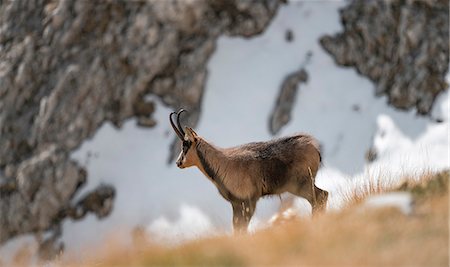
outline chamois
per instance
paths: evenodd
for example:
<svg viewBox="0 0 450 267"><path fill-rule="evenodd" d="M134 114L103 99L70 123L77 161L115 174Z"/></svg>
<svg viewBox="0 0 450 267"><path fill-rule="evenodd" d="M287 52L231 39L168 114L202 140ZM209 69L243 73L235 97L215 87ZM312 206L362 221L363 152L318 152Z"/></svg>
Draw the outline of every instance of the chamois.
<svg viewBox="0 0 450 267"><path fill-rule="evenodd" d="M185 127L185 132L180 123L180 114L186 110L181 109L177 112L173 112L168 116L172 127L182 143L182 149L176 162L177 166L182 169L187 167L196 166L217 188L222 197L231 203L233 211L233 228L235 232L246 232L250 220L254 213L258 199L264 196L288 192L304 198L311 204L313 213L324 210L329 193L315 186L314 180L321 162L321 157L318 143L311 135L299 134L265 142L254 142L231 148L218 148L201 137L190 127ZM177 114L177 126L173 123L172 116Z"/></svg>

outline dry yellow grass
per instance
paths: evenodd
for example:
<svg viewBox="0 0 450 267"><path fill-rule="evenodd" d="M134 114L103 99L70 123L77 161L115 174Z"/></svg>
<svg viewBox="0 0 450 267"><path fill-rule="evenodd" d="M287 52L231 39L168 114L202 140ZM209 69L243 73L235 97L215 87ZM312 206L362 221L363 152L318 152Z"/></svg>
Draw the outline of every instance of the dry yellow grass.
<svg viewBox="0 0 450 267"><path fill-rule="evenodd" d="M408 216L393 208L373 209L362 209L356 204L334 213L328 213L312 218L294 219L250 235L236 236L225 236L193 241L174 248L161 247L155 244L141 244L137 249L107 248L103 256L82 264L86 266L449 266L449 256L448 189L449 171L432 177L424 177L421 183L403 184L399 189L411 192L415 201L415 212Z"/></svg>
<svg viewBox="0 0 450 267"><path fill-rule="evenodd" d="M375 172L367 171L367 173L358 180L349 183L350 187L345 190L338 190L338 195L343 198L344 207L350 207L356 204L359 204L365 200L370 196L377 195L389 192L401 190L407 190L415 186L419 186L427 183L437 175L430 171L422 172L413 176L411 175L404 175L399 178L395 175L379 171Z"/></svg>

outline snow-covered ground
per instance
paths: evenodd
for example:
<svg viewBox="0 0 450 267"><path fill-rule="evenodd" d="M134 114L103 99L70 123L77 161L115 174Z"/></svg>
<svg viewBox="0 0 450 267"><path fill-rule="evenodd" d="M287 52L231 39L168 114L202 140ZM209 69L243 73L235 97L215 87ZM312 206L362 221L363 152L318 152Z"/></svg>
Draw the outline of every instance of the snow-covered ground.
<svg viewBox="0 0 450 267"><path fill-rule="evenodd" d="M209 73L200 122L196 129L197 133L219 146L232 146L252 141L268 140L272 137L268 130L268 121L281 83L287 74L298 69L308 53L312 53L311 61L305 66L309 76L308 84L301 85L291 121L279 134L286 135L298 132L307 132L315 136L324 147L324 166L318 175L317 182L319 186L331 192L330 207L337 207L341 204L336 189L345 187L354 179L363 179L368 172L377 172L400 175L417 174L424 170L438 170L449 168L448 113L448 94L441 95L432 115L445 121L438 124L429 118L415 116L415 111L403 112L388 106L384 97L374 98L374 86L368 79L357 74L354 69L338 67L319 45L318 39L325 34L332 34L342 30L339 20L338 10L345 2L320 1L294 2L282 6L269 28L260 36L251 39L220 37L217 48L208 65ZM180 170L173 164L167 166L168 149L174 135L168 122L168 114L172 111L157 101L157 110L155 115L158 125L152 129L138 128L134 120L127 121L119 131L106 122L91 140L86 141L72 156L87 168L89 182L78 196L104 182L114 185L117 191L113 212L106 220L97 220L92 214L80 222L65 221L63 228L63 237L68 253L101 243L107 235L119 232L129 233L133 227L140 226L145 228L150 238L162 242L174 242L217 232L231 233L231 207L220 196L212 184L195 168ZM264 225L279 208L280 202L277 197L260 200L252 224L253 229ZM365 153L373 144L378 151L379 158L371 164L365 163ZM286 30L291 30L295 36L291 43L284 39Z"/></svg>

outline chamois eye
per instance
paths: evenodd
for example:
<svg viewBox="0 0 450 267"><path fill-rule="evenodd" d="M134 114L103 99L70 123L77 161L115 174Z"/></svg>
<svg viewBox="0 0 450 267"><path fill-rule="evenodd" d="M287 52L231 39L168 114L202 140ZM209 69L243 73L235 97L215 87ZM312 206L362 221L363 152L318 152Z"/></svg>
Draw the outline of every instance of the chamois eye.
<svg viewBox="0 0 450 267"><path fill-rule="evenodd" d="M183 141L183 151L185 152L190 148L191 144L191 142L189 141Z"/></svg>

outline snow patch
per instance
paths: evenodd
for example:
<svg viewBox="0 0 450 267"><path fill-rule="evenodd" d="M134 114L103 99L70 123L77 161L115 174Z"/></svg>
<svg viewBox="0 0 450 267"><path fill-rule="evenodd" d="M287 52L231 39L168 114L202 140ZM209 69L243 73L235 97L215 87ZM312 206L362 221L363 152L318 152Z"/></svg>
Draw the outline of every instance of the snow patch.
<svg viewBox="0 0 450 267"><path fill-rule="evenodd" d="M392 192L394 193L389 193L370 197L366 200L364 206L367 208L383 208L390 207L397 208L406 215L412 214L413 210L413 199L410 193L406 192Z"/></svg>
<svg viewBox="0 0 450 267"><path fill-rule="evenodd" d="M414 140L410 139L397 128L390 117L381 114L377 119L378 127L374 140L374 147L377 152L379 159L372 163L366 166L366 168L377 169L395 176L416 176L428 172L435 172L450 168L448 154L449 142L448 133L449 125L448 121L438 123L430 122L425 130L419 137Z"/></svg>
<svg viewBox="0 0 450 267"><path fill-rule="evenodd" d="M199 209L193 206L182 204L180 208L180 215L178 219L174 221L172 221L163 216L156 219L146 229L147 234L152 242L156 242L168 244L177 244L188 240L197 239L202 237L209 236L215 233L214 228L209 218Z"/></svg>

